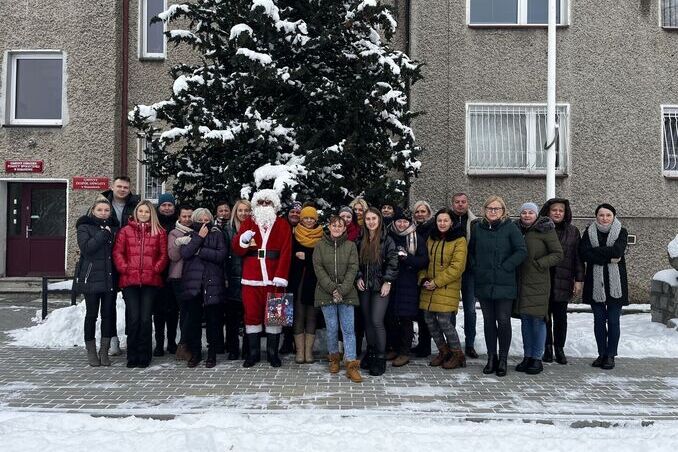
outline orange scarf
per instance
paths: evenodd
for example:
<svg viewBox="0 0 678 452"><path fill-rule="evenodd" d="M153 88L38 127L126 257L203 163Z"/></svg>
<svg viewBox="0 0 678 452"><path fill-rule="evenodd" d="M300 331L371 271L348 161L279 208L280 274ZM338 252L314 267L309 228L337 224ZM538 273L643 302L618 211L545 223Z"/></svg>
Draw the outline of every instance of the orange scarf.
<svg viewBox="0 0 678 452"><path fill-rule="evenodd" d="M309 248L314 248L318 241L322 238L323 234L323 230L321 227L317 226L311 229L305 227L300 223L295 227L294 231L294 235L297 241L303 246Z"/></svg>

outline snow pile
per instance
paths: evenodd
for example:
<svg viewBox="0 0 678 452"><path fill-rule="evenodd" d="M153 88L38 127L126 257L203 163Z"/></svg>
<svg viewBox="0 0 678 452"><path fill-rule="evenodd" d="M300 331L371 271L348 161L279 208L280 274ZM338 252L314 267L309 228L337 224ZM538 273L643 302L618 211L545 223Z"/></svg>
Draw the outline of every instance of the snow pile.
<svg viewBox="0 0 678 452"><path fill-rule="evenodd" d="M239 24L237 24L231 28L230 33L229 40L232 40L238 37L242 32L248 33L251 37L253 33L252 29L249 25L242 23Z"/></svg>
<svg viewBox="0 0 678 452"><path fill-rule="evenodd" d="M71 290L73 281L71 280L68 280L64 281L53 283L48 284L48 290Z"/></svg>
<svg viewBox="0 0 678 452"><path fill-rule="evenodd" d="M258 189L264 181L273 181L273 189L280 195L287 188L292 188L298 184L297 177L301 175L305 175L306 171L303 165L304 161L304 157L295 157L286 164L282 165L273 165L269 163L257 168L254 172L255 183Z"/></svg>
<svg viewBox="0 0 678 452"><path fill-rule="evenodd" d="M673 286L678 284L678 270L672 269L665 269L654 274L652 280L664 282L668 284Z"/></svg>
<svg viewBox="0 0 678 452"><path fill-rule="evenodd" d="M669 244L667 248L668 253L671 258L678 258L678 235L676 235L676 236Z"/></svg>
<svg viewBox="0 0 678 452"><path fill-rule="evenodd" d="M57 309L50 313L44 321L41 320L41 311L36 311L36 315L32 320L38 324L31 327L13 330L8 333L13 345L44 348L69 348L75 346L84 346L84 321L86 310L85 302L83 301L76 305ZM117 329L122 346L126 346L125 327L125 306L121 294L117 299ZM98 342L100 336L100 320L98 318L96 328L96 337Z"/></svg>
<svg viewBox="0 0 678 452"><path fill-rule="evenodd" d="M82 414L63 414L0 412L0 434L5 452L49 451L90 452L94 446L98 452L133 450L157 450L160 444L165 452L194 450L209 451L279 451L322 450L328 452L351 450L386 450L393 452L439 449L443 437L449 448L478 451L525 450L526 438L548 438L548 450L556 452L587 452L593 450L613 450L617 452L633 452L649 448L654 452L674 451L678 427L677 422L657 421L645 427L638 422L622 422L609 428L572 428L567 424L557 422L553 425L512 421L479 423L467 422L438 415L432 416L410 413L391 415L364 412L355 416L338 413L287 411L283 414L219 411L198 415L183 415L167 421L151 419L94 417Z"/></svg>

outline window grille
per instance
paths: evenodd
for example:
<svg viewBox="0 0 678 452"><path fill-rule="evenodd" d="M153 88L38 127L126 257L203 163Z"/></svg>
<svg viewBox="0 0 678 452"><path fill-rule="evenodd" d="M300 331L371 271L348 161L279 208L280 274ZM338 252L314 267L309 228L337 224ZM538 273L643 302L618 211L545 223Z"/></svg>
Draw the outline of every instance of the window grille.
<svg viewBox="0 0 678 452"><path fill-rule="evenodd" d="M673 107L663 107L662 117L663 121L663 165L664 175L670 177L678 177L678 106Z"/></svg>
<svg viewBox="0 0 678 452"><path fill-rule="evenodd" d="M661 0L662 26L666 28L678 28L678 0Z"/></svg>

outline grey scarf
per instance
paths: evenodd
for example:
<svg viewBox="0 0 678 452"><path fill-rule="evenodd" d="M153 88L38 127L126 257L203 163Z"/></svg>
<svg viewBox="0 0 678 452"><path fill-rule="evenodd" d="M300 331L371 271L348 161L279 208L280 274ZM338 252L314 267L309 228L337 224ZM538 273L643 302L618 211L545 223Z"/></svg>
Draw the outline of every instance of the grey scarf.
<svg viewBox="0 0 678 452"><path fill-rule="evenodd" d="M615 218L610 227L599 225L596 221L588 227L588 234L592 247L600 247L597 234L598 230L604 233L609 231L605 246L612 247L619 236L622 226L619 220ZM603 266L594 264L593 267L593 301L602 303L606 301L605 289L604 272ZM608 263L609 285L609 293L612 298L621 298L622 292L619 268L618 263Z"/></svg>
<svg viewBox="0 0 678 452"><path fill-rule="evenodd" d="M410 226L400 233L395 226L395 221L390 226L391 231L398 236L402 236L406 237L406 248L408 253L412 255L416 255L417 245L417 241L416 224L412 223L411 222Z"/></svg>

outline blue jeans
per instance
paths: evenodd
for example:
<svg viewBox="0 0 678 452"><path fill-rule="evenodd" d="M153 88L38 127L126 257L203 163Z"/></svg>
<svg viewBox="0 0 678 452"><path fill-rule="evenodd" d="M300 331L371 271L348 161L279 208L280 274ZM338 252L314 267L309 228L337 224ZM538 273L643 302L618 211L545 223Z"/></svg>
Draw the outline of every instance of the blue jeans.
<svg viewBox="0 0 678 452"><path fill-rule="evenodd" d="M466 270L462 276L462 282L461 289L464 317L465 347L474 347L476 332L476 321L477 317L476 312L476 303L474 285L474 278L471 270ZM452 313L452 322L456 327L456 318L457 312Z"/></svg>
<svg viewBox="0 0 678 452"><path fill-rule="evenodd" d="M344 349L344 359L347 361L352 361L356 359L356 340L354 326L354 306L346 304L336 304L332 305L322 306L321 310L325 319L327 334L327 346L329 354L339 353L338 336L339 325L341 325Z"/></svg>
<svg viewBox="0 0 678 452"><path fill-rule="evenodd" d="M603 357L607 356L612 357L616 357L620 334L620 319L622 308L621 303L601 303L593 302L591 305L594 317L594 330L598 351L598 355Z"/></svg>
<svg viewBox="0 0 678 452"><path fill-rule="evenodd" d="M544 352L546 336L546 323L543 317L523 314L521 316L521 328L523 341L524 357L541 360Z"/></svg>

